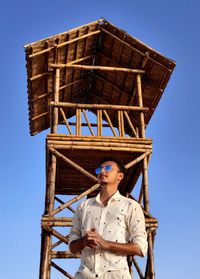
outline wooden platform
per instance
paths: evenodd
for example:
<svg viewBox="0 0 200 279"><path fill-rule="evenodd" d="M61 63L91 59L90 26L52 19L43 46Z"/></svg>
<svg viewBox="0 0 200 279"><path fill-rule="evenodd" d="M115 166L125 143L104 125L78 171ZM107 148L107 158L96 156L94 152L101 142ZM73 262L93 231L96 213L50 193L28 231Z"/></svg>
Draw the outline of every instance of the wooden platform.
<svg viewBox="0 0 200 279"><path fill-rule="evenodd" d="M88 189L94 184L93 180L87 177L64 160L62 156L64 156L92 174L95 175L95 169L102 158L108 156L112 156L121 160L125 165L136 159L147 152L151 155L152 149L152 139L123 138L105 137L78 136L74 136L55 134L48 134L46 143L48 152L47 157L48 159L50 150L56 150L57 159L56 182L56 194L71 195L79 194ZM139 175L141 174L142 168L142 162L139 162L131 168L127 170L127 173L122 185L119 190L123 193L130 193L134 187ZM47 164L49 162L47 158Z"/></svg>

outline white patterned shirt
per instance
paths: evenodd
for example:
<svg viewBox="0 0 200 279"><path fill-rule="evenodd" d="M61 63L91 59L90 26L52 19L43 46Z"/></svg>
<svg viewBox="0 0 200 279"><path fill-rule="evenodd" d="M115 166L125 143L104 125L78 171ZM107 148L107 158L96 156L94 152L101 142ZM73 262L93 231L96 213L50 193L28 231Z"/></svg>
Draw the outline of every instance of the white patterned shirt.
<svg viewBox="0 0 200 279"><path fill-rule="evenodd" d="M123 196L117 191L110 199L105 207L100 200L100 193L96 197L85 200L78 206L73 219L73 223L69 239L69 243L84 236L86 231L90 231L91 229L95 228L102 237L106 240L121 243L126 243L130 242L138 244L143 255L145 255L147 251L147 235L145 229L145 222L142 210L139 204L135 201L129 198ZM85 247L81 252L81 264L77 273L83 274L84 278L99 276L109 270L128 270L127 259L126 255L121 255L107 250L103 250L98 247L96 249Z"/></svg>

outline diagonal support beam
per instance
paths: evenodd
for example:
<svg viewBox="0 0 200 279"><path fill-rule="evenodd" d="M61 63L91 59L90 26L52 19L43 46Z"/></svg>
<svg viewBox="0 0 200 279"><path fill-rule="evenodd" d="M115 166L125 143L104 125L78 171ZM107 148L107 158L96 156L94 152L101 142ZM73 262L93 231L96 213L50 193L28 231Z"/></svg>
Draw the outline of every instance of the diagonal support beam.
<svg viewBox="0 0 200 279"><path fill-rule="evenodd" d="M69 201L60 206L54 210L48 215L53 216L64 209L65 208L69 207L72 204L78 201L84 197L88 195L92 192L99 188L100 186L100 184L96 183L98 184L94 184L92 187L85 191L83 193Z"/></svg>
<svg viewBox="0 0 200 279"><path fill-rule="evenodd" d="M133 166L142 160L150 154L151 154L151 151L147 151L149 152L146 152L138 157L132 161L125 165L126 169L127 169Z"/></svg>
<svg viewBox="0 0 200 279"><path fill-rule="evenodd" d="M79 166L79 165L75 163L71 160L62 154L52 147L49 146L49 150L56 156L60 158L70 165L83 174L95 182L99 181L98 180L95 176L90 173L83 168Z"/></svg>
<svg viewBox="0 0 200 279"><path fill-rule="evenodd" d="M74 279L74 277L72 276L66 271L57 265L53 262L51 260L51 266L53 267L64 275L68 278L70 279Z"/></svg>
<svg viewBox="0 0 200 279"><path fill-rule="evenodd" d="M55 230L48 226L42 224L42 228L48 232L50 233L61 241L65 243L66 244L68 244L68 240L61 234Z"/></svg>

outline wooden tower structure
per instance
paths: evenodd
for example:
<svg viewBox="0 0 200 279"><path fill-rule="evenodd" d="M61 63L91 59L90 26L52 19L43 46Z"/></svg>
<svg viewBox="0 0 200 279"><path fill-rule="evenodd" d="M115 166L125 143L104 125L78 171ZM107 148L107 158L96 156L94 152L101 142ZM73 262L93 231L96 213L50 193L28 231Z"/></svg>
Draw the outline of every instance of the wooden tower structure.
<svg viewBox="0 0 200 279"><path fill-rule="evenodd" d="M137 200L142 206L146 220L146 226L148 234L148 254L142 265L134 257L129 259L129 263L133 268L134 278L155 279L154 262L154 241L158 220L151 215L149 200L148 175L148 166L152 150L152 139L146 137L146 128L163 93L172 72L175 66L175 62L163 56L154 50L113 25L104 19L99 20L25 46L27 67L29 112L30 134L34 135L50 127L46 140L46 188L45 209L41 221L42 230L41 245L40 279L47 279L54 278L52 270L57 270L63 278L73 278L69 271L68 259L74 258L67 248L68 236L74 210L73 204L82 199L97 193L99 186L93 171L101 158L108 155L120 158L127 168L127 174L120 187L120 192ZM61 259L65 259L64 267L60 265Z"/></svg>

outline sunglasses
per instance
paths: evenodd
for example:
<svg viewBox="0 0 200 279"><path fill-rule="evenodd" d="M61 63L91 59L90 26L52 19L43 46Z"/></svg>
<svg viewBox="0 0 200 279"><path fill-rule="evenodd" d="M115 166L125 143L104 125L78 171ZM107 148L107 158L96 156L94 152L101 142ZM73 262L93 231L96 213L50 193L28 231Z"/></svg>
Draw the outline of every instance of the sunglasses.
<svg viewBox="0 0 200 279"><path fill-rule="evenodd" d="M99 167L95 169L95 172L97 175L101 173L103 169L107 172L109 172L114 168L110 165L106 165L103 167Z"/></svg>

